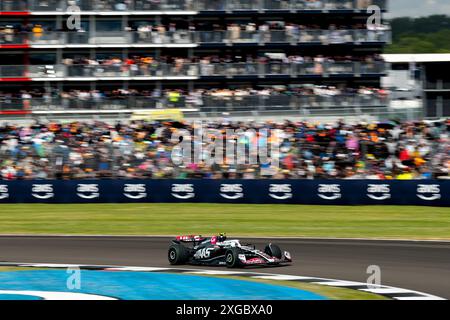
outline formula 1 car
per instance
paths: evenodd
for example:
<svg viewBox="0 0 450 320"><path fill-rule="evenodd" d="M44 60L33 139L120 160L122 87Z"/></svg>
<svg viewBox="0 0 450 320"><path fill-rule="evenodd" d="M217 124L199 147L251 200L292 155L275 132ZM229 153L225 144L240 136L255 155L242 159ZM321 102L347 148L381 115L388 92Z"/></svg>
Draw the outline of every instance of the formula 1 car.
<svg viewBox="0 0 450 320"><path fill-rule="evenodd" d="M171 244L168 251L168 259L170 264L175 265L187 264L196 265L225 266L229 268L233 268L249 266L262 266L281 265L290 263L292 260L290 253L286 251L282 251L277 245L271 243L267 245L263 251L257 249L252 245L242 245L239 240L229 240L223 235L208 237L190 235L188 236L178 236Z"/></svg>

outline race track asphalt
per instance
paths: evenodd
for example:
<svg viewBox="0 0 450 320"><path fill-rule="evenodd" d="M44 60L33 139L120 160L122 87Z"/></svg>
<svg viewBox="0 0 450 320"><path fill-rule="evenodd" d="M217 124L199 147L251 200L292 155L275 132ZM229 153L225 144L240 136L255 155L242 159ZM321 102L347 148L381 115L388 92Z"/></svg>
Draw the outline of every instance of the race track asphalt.
<svg viewBox="0 0 450 320"><path fill-rule="evenodd" d="M369 265L378 265L381 269L381 283L386 285L420 291L450 299L450 242L375 241L361 240L325 240L303 239L277 239L272 242L279 244L282 249L290 251L295 262L290 266L259 269L253 271L272 273L320 277L365 282L369 276L366 272ZM89 237L13 236L0 236L0 262L55 263L165 267L169 266L167 259L167 249L171 238L163 237ZM261 248L270 241L266 239L242 239L246 243L252 243Z"/></svg>

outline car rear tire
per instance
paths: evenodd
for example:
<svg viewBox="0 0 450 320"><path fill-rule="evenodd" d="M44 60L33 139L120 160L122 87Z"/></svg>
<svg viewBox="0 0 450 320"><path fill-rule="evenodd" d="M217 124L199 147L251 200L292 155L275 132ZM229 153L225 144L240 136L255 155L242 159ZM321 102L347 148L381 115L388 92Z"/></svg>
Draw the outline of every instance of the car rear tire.
<svg viewBox="0 0 450 320"><path fill-rule="evenodd" d="M186 263L189 257L189 254L187 250L183 245L178 244L174 244L169 247L168 254L168 259L170 264L173 265L178 265Z"/></svg>
<svg viewBox="0 0 450 320"><path fill-rule="evenodd" d="M281 259L282 257L282 252L279 246L278 246L274 244L270 243L265 248L264 252L269 255L276 258Z"/></svg>
<svg viewBox="0 0 450 320"><path fill-rule="evenodd" d="M228 268L236 268L240 266L241 266L241 264L238 256L240 251L236 248L232 248L228 250L227 250L225 254L226 266Z"/></svg>

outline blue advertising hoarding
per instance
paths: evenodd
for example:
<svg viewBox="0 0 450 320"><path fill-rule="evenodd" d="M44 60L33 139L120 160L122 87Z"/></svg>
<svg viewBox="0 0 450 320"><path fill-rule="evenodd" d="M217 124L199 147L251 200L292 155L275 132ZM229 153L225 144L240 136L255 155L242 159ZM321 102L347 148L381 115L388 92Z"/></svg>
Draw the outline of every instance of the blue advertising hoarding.
<svg viewBox="0 0 450 320"><path fill-rule="evenodd" d="M118 203L151 202L177 203L182 202L211 203L297 204L340 205L411 205L450 206L450 181L444 180L391 181L353 180L82 180L31 180L29 181L0 181L0 203Z"/></svg>

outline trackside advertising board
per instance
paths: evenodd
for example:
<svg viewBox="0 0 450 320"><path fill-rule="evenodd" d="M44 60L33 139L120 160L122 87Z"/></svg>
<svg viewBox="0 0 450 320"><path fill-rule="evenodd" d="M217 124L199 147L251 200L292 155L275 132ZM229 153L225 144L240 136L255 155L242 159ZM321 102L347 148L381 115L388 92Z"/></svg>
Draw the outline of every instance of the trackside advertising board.
<svg viewBox="0 0 450 320"><path fill-rule="evenodd" d="M450 206L450 180L386 181L334 180L82 180L49 180L9 181L0 180L0 203L118 203L151 202L175 203L183 202L206 203L302 204L335 205L407 205Z"/></svg>

